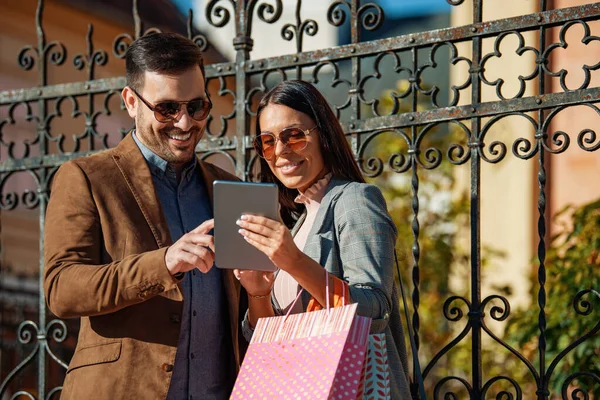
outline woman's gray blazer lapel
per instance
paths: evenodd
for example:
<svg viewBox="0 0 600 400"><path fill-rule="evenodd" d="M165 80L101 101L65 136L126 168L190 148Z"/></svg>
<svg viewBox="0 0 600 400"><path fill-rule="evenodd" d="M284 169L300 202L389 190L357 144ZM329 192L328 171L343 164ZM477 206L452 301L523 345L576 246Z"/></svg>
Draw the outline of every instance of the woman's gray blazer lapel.
<svg viewBox="0 0 600 400"><path fill-rule="evenodd" d="M336 200L339 196L344 188L349 182L335 179L332 179L327 186L325 193L312 226L307 237L303 252L321 265L327 269L328 263L332 248L331 242L334 238L336 233L333 209ZM291 233L295 234L307 216L303 214Z"/></svg>
<svg viewBox="0 0 600 400"><path fill-rule="evenodd" d="M336 200L342 192L345 186L351 182L336 179L332 179L329 183L327 187L316 216L302 251L311 258L317 262L329 272L337 276L339 275L338 267L338 261L335 255L339 253L336 248L338 244L335 237L336 235L335 216L333 209ZM306 211L300 218L292 230L292 235L295 235L306 218ZM305 307L307 306L311 296L305 291L302 295L302 301Z"/></svg>

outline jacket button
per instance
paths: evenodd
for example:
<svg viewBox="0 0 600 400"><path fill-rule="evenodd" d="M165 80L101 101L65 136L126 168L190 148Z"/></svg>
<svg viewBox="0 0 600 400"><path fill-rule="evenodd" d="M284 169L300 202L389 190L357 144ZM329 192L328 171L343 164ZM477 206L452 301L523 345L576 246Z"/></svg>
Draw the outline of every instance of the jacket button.
<svg viewBox="0 0 600 400"><path fill-rule="evenodd" d="M164 363L162 366L163 371L167 372L171 372L172 371L174 366L172 364Z"/></svg>
<svg viewBox="0 0 600 400"><path fill-rule="evenodd" d="M170 321L173 323L179 323L181 322L181 318L180 315L176 314L171 314L170 317Z"/></svg>

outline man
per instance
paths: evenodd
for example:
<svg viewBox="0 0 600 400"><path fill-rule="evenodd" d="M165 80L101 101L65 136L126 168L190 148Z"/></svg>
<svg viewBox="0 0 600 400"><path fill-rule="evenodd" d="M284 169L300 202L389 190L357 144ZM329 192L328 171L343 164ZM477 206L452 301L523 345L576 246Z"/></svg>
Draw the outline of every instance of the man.
<svg viewBox="0 0 600 400"><path fill-rule="evenodd" d="M136 127L116 148L65 163L56 174L46 216L44 284L48 306L60 318L81 317L81 326L77 346L67 372L62 399L219 399L229 397L240 362L238 333L240 285L231 272L213 268L212 182L216 179L238 179L214 166L197 160L194 149L203 135L211 105L206 89L202 57L194 43L178 35L161 33L141 37L132 43L126 55L127 86L122 92L123 100Z"/></svg>

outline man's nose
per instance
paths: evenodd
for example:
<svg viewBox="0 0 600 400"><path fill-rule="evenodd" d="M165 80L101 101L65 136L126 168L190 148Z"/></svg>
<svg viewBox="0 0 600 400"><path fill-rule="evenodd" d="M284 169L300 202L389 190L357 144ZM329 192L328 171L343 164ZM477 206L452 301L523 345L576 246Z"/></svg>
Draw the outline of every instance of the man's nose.
<svg viewBox="0 0 600 400"><path fill-rule="evenodd" d="M183 131L187 131L193 126L194 122L194 121L191 117L187 111L187 107L183 106L182 106L179 113L178 118L175 120L174 125L175 126Z"/></svg>

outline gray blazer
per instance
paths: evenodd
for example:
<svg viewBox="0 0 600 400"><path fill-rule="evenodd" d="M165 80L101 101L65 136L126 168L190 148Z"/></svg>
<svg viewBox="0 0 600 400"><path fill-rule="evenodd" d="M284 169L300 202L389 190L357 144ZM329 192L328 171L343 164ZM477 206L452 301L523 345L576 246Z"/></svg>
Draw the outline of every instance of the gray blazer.
<svg viewBox="0 0 600 400"><path fill-rule="evenodd" d="M395 261L394 248L397 237L397 230L387 210L386 202L377 186L333 179L329 183L308 237L303 252L323 266L329 273L348 282L352 300L358 304L358 314L372 318L371 333L385 333L388 350L388 357L391 373L391 386L392 400L410 399L407 359L404 334L399 309L399 302L394 276L394 267ZM302 215L292 231L294 235L304 221L306 215ZM311 296L305 291L301 297L305 309ZM272 297L275 313L281 313L281 308ZM247 323L245 320L243 332L248 336Z"/></svg>

